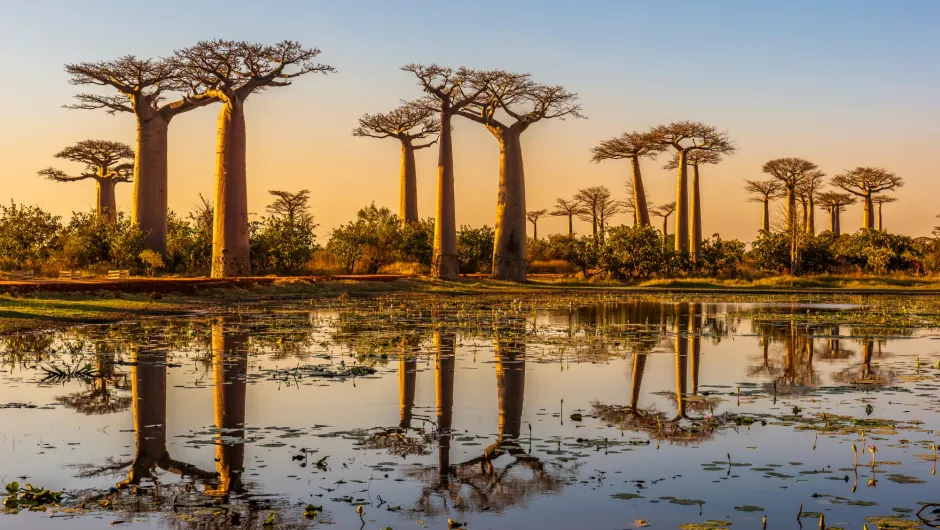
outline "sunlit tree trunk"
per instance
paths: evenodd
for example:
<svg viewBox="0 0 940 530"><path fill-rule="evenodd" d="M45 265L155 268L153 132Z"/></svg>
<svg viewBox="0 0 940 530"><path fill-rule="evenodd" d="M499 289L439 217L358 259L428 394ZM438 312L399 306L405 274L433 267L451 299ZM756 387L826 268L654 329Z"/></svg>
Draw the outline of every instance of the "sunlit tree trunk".
<svg viewBox="0 0 940 530"><path fill-rule="evenodd" d="M568 237L571 238L573 237L573 215L568 215Z"/></svg>
<svg viewBox="0 0 940 530"><path fill-rule="evenodd" d="M411 139L403 138L401 144L400 195L400 209L399 214L402 224L412 223L418 221L417 192L416 173L415 154Z"/></svg>
<svg viewBox="0 0 940 530"><path fill-rule="evenodd" d="M526 237L525 232L526 214L525 185L520 133L515 127L502 128L499 136L500 148L500 170L496 216L494 251L492 276L496 279L520 282L526 282Z"/></svg>
<svg viewBox="0 0 940 530"><path fill-rule="evenodd" d="M501 342L498 337L494 340L495 356L495 367L497 382L497 389L500 441L520 438L524 396L525 373L524 344L515 341Z"/></svg>
<svg viewBox="0 0 940 530"><path fill-rule="evenodd" d="M841 207L837 207L834 214L835 216L835 235L840 237L841 233L841 211L842 211Z"/></svg>
<svg viewBox="0 0 940 530"><path fill-rule="evenodd" d="M650 220L643 182L641 172L639 157L631 157L635 212L635 221L642 226L650 226Z"/></svg>
<svg viewBox="0 0 940 530"><path fill-rule="evenodd" d="M168 120L160 112L153 112L144 117L138 115L136 151L133 185L131 218L143 233L145 247L165 255L167 236L167 213L168 205L167 192Z"/></svg>
<svg viewBox="0 0 940 530"><path fill-rule="evenodd" d="M246 159L246 133L244 111L244 102L236 95L232 95L223 102L218 121L216 183L213 237L212 277L233 277L250 275L251 271L249 252Z"/></svg>
<svg viewBox="0 0 940 530"><path fill-rule="evenodd" d="M439 155L437 179L437 193L433 255L432 266L432 276L442 279L456 280L459 274L458 267L455 210L454 172L452 146L451 123L451 116L445 104L441 114L441 130L439 140Z"/></svg>
<svg viewBox="0 0 940 530"><path fill-rule="evenodd" d="M799 241L798 232L796 224L796 194L794 185L787 186L787 222L786 224L790 241L790 260L791 264L790 271L791 275L798 275L800 271L799 256Z"/></svg>
<svg viewBox="0 0 940 530"><path fill-rule="evenodd" d="M863 228L868 229L874 228L874 210L872 198L872 194L869 192L863 197L864 201L863 218Z"/></svg>
<svg viewBox="0 0 940 530"><path fill-rule="evenodd" d="M242 490L242 475L244 470L246 402L248 354L247 349L248 337L247 333L231 329L226 330L225 321L220 318L212 325L212 345L213 387L215 424L219 434L215 444L216 456L216 466L219 476L218 488L211 490L211 494L223 496Z"/></svg>
<svg viewBox="0 0 940 530"><path fill-rule="evenodd" d="M882 203L879 203L877 209L877 228L879 231L883 230Z"/></svg>
<svg viewBox="0 0 940 530"><path fill-rule="evenodd" d="M96 180L97 190L97 215L98 217L107 219L112 222L116 221L117 215L117 211L115 191L116 181L106 178L99 178Z"/></svg>
<svg viewBox="0 0 940 530"><path fill-rule="evenodd" d="M699 165L695 163L692 167L693 176L692 181L691 199L690 240L690 247L692 251L692 255L696 262L701 260L702 250L702 219L700 189L700 174Z"/></svg>
<svg viewBox="0 0 940 530"><path fill-rule="evenodd" d="M830 217L830 231L833 235L838 236L837 225L837 216L838 206L834 206L829 209Z"/></svg>
<svg viewBox="0 0 940 530"><path fill-rule="evenodd" d="M676 207L675 240L674 248L678 252L689 252L689 221L687 163L686 150L678 150L678 165Z"/></svg>
<svg viewBox="0 0 940 530"><path fill-rule="evenodd" d="M815 236L815 204L813 195L809 194L807 201L807 234L811 236Z"/></svg>
<svg viewBox="0 0 940 530"><path fill-rule="evenodd" d="M765 197L762 202L763 206L762 223L762 230L769 233L770 229L770 219L769 202L769 198Z"/></svg>

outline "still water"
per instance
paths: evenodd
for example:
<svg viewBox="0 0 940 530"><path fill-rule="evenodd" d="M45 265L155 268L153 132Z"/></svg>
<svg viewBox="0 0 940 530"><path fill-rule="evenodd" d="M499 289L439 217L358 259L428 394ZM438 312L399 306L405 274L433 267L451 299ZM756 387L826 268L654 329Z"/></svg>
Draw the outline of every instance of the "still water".
<svg viewBox="0 0 940 530"><path fill-rule="evenodd" d="M939 510L921 503L940 502L935 445L940 442L940 350L933 328L864 317L878 308L848 304L765 304L622 301L390 298L231 309L223 315L142 321L0 338L0 480L63 492L60 502L35 508L8 501L1 528L93 528L122 523L141 528L448 528L448 519L467 528L761 528L818 527L821 514L828 528L891 527L937 521Z"/></svg>

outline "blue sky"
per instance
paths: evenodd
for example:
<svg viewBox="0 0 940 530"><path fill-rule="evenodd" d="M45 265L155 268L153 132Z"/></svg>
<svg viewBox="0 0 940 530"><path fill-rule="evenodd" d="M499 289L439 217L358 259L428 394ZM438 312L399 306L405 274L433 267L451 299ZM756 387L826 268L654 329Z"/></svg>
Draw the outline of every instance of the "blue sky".
<svg viewBox="0 0 940 530"><path fill-rule="evenodd" d="M706 2L477 2L470 4L411 1L162 3L23 1L5 0L0 6L0 66L9 79L0 86L0 184L0 199L42 204L60 213L87 208L95 200L91 187L41 182L34 172L56 161L50 156L65 145L89 136L134 142L133 119L61 109L77 88L69 85L62 67L67 62L107 59L126 54L160 56L201 39L224 38L271 42L289 38L322 49L321 60L338 68L335 75L299 79L293 87L268 91L253 98L248 109L250 209L262 212L268 189L311 189L322 235L371 200L397 209L397 144L351 137L349 133L362 113L390 110L399 100L419 96L412 80L397 68L409 61L526 71L542 82L564 85L580 94L587 120L541 123L524 136L528 207L542 208L584 186L604 184L621 194L627 167L616 163L589 164L588 149L599 141L623 132L681 119L702 120L727 131L740 145L740 154L705 172L705 231L750 240L759 219L758 207L744 202L741 179L761 177L760 164L777 156L801 156L814 161L830 174L859 165L883 166L902 175L909 184L897 194L903 201L885 208L888 228L923 236L932 228L937 188L928 159L940 137L938 2L744 1ZM171 207L183 212L212 189L215 111L211 106L180 117L171 125ZM476 225L494 222L497 145L478 125L458 121L455 132L458 191L458 223ZM419 154L420 215L432 213L435 155L430 148ZM654 203L674 201L674 178L651 160L644 167ZM565 222L552 218L540 232L562 231ZM854 230L862 214L851 209L844 223ZM119 204L127 205L130 188L119 190Z"/></svg>

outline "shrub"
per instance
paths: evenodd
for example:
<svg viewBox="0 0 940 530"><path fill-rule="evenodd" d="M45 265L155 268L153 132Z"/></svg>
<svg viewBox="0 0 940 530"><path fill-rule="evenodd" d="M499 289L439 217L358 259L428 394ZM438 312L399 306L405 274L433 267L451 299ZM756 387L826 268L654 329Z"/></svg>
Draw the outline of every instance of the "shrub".
<svg viewBox="0 0 940 530"><path fill-rule="evenodd" d="M150 277L154 276L155 271L164 268L164 262L162 257L159 253L149 249L145 249L139 254L139 258L146 268Z"/></svg>
<svg viewBox="0 0 940 530"><path fill-rule="evenodd" d="M58 234L61 229L61 217L46 212L36 206L17 205L11 201L10 206L0 206L0 267L8 270L16 268L37 268L59 248Z"/></svg>
<svg viewBox="0 0 940 530"><path fill-rule="evenodd" d="M712 276L725 276L736 277L738 269L744 260L745 250L745 244L737 240L722 240L718 234L714 234L713 238L704 240L702 246L702 260L698 265L700 269Z"/></svg>
<svg viewBox="0 0 940 530"><path fill-rule="evenodd" d="M778 273L782 272L790 267L790 241L787 234L770 232L761 230L756 240L751 243L751 249L748 255L758 269L771 272Z"/></svg>
<svg viewBox="0 0 940 530"><path fill-rule="evenodd" d="M495 235L495 231L490 227L485 225L480 228L473 228L465 225L460 228L457 234L457 238L459 269L461 273L491 273Z"/></svg>

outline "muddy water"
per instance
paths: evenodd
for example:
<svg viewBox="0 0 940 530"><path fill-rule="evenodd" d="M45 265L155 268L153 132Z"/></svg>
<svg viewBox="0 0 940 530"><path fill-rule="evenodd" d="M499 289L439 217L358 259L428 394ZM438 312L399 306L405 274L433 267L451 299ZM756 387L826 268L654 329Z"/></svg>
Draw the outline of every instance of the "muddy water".
<svg viewBox="0 0 940 530"><path fill-rule="evenodd" d="M940 502L933 444L940 443L940 374L937 335L930 329L859 320L867 308L822 303L761 305L637 302L581 304L572 299L531 307L517 301L424 303L387 300L319 307L311 305L237 311L221 316L134 322L4 338L0 343L0 480L19 483L19 500L27 483L63 494L58 503L7 502L2 528L97 528L119 522L145 528L262 528L304 528L332 523L338 528L448 528L448 518L469 528L677 528L740 528L787 528L801 525L853 528L883 524L922 524L940 513L919 503Z"/></svg>

